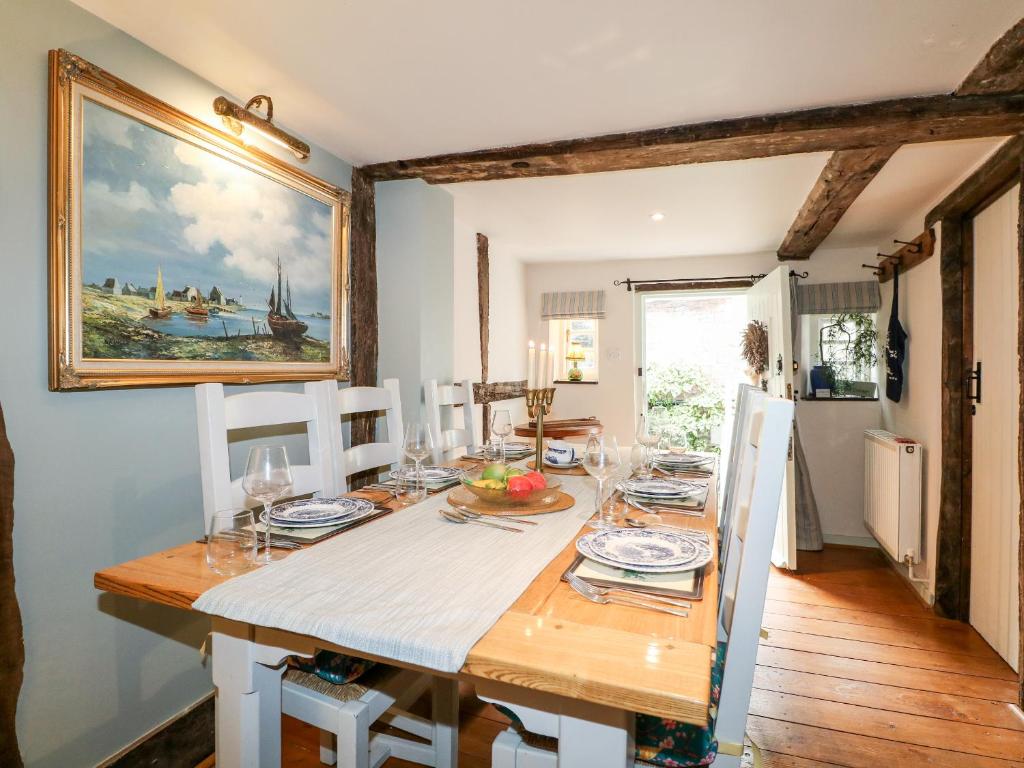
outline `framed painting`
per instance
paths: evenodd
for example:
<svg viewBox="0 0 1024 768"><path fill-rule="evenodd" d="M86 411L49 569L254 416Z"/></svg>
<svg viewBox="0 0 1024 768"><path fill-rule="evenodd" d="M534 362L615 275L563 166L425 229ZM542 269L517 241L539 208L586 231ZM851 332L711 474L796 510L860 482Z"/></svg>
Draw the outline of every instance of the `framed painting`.
<svg viewBox="0 0 1024 768"><path fill-rule="evenodd" d="M219 382L232 383L347 378L347 267L349 194L162 102L71 53L50 51L49 181L50 227L50 390Z"/></svg>

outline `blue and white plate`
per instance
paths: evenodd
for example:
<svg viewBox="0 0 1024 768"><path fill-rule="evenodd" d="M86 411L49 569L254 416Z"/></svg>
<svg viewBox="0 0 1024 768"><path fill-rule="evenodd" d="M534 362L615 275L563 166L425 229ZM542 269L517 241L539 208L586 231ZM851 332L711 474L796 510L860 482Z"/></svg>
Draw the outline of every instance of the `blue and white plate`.
<svg viewBox="0 0 1024 768"><path fill-rule="evenodd" d="M602 533L610 532L599 531L581 536L576 543L577 551L586 558L598 563L614 568L622 569L642 573L675 573L698 569L704 566L713 559L713 552L707 544L691 539L687 541L694 547L694 553L691 558L680 563L651 565L631 563L624 563L619 560L610 558L596 552L592 547L595 538ZM636 533L655 533L648 529L637 530L629 529L617 529L625 532Z"/></svg>
<svg viewBox="0 0 1024 768"><path fill-rule="evenodd" d="M647 529L616 529L597 532L590 541L591 551L606 559L614 561L626 566L661 566L678 565L692 560L697 551L694 542L689 538L661 530Z"/></svg>
<svg viewBox="0 0 1024 768"><path fill-rule="evenodd" d="M506 455L515 455L532 453L534 449L533 445L529 443L518 441L509 441L505 443Z"/></svg>
<svg viewBox="0 0 1024 768"><path fill-rule="evenodd" d="M562 468L564 469L578 467L582 465L582 459L578 458L573 459L571 462L565 463L557 463L550 461L546 456L544 459L544 465L549 467L558 468Z"/></svg>
<svg viewBox="0 0 1024 768"><path fill-rule="evenodd" d="M270 518L273 525L281 527L316 527L336 524L345 521L360 513L373 510L373 504L367 500L344 497L318 498L293 501L272 508Z"/></svg>
<svg viewBox="0 0 1024 768"><path fill-rule="evenodd" d="M660 453L654 457L655 462L668 465L683 467L694 467L707 465L713 463L715 457L690 454Z"/></svg>
<svg viewBox="0 0 1024 768"><path fill-rule="evenodd" d="M666 499L680 499L695 495L703 490L703 486L691 482L670 478L652 478L646 479L635 478L624 481L623 488L629 494L651 498Z"/></svg>
<svg viewBox="0 0 1024 768"><path fill-rule="evenodd" d="M455 467L434 466L422 466L425 483L441 483L459 480L463 471ZM405 465L391 471L389 475L393 480L412 481L416 479L416 469L414 465Z"/></svg>

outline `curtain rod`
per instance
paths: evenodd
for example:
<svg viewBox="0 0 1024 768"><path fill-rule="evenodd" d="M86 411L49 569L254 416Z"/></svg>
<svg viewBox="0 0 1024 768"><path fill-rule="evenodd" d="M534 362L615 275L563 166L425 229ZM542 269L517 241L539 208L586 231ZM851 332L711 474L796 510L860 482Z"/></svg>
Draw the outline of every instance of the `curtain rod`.
<svg viewBox="0 0 1024 768"><path fill-rule="evenodd" d="M634 286L661 284L697 283L701 284L721 282L749 281L753 284L767 276L763 273L755 275L727 276L700 278L659 279L639 280L626 279L612 281L615 286L625 285L628 291L632 291ZM800 273L790 269L789 276L799 278L808 278L807 271Z"/></svg>

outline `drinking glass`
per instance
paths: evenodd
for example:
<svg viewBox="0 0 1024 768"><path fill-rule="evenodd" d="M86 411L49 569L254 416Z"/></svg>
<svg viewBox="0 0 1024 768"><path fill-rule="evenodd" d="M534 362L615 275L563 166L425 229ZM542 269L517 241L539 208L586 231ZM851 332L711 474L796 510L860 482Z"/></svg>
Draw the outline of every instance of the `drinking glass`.
<svg viewBox="0 0 1024 768"><path fill-rule="evenodd" d="M583 459L583 465L586 471L597 480L595 499L595 518L588 523L591 527L602 529L614 528L614 505L604 504L604 482L613 477L619 469L621 462L617 441L614 436L591 435L587 443Z"/></svg>
<svg viewBox="0 0 1024 768"><path fill-rule="evenodd" d="M238 575L252 568L256 559L258 544L253 513L249 510L238 508L216 510L211 517L208 528L205 557L208 567L217 573L228 576Z"/></svg>
<svg viewBox="0 0 1024 768"><path fill-rule="evenodd" d="M501 409L495 411L492 417L491 429L492 433L498 436L500 448L500 463L506 463L506 457L505 442L507 437L513 433L513 427L509 410L505 409Z"/></svg>
<svg viewBox="0 0 1024 768"><path fill-rule="evenodd" d="M646 414L641 414L637 423L636 442L642 446L644 450L643 460L637 476L643 479L649 479L652 475L652 461L654 449L657 445L660 439L660 435L651 427L651 421Z"/></svg>
<svg viewBox="0 0 1024 768"><path fill-rule="evenodd" d="M421 501L427 497L426 488L422 465L422 461L433 453L433 441L429 425L421 423L412 423L407 426L405 435L404 448L405 455L415 462L416 489L414 495L415 501Z"/></svg>
<svg viewBox="0 0 1024 768"><path fill-rule="evenodd" d="M249 496L262 502L266 519L264 552L256 558L259 563L269 563L287 556L287 552L279 550L275 552L271 548L271 530L270 511L274 502L288 495L292 489L293 480L285 446L253 446L249 452L246 470L243 479L243 488Z"/></svg>

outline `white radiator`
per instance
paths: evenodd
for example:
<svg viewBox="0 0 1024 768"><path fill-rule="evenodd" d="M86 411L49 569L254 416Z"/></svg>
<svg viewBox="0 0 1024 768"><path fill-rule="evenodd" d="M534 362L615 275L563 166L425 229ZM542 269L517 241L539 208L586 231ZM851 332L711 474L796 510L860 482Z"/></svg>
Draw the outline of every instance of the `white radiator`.
<svg viewBox="0 0 1024 768"><path fill-rule="evenodd" d="M865 467L864 520L866 526L885 551L898 562L903 562L906 555L910 555L914 563L920 562L920 545L922 537L922 448L919 443L908 441L884 430L865 430Z"/></svg>

